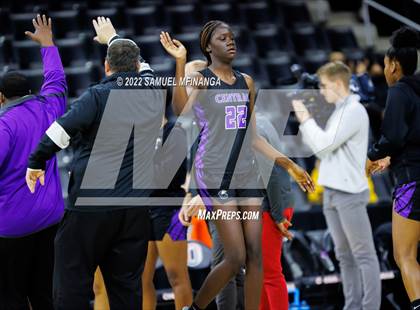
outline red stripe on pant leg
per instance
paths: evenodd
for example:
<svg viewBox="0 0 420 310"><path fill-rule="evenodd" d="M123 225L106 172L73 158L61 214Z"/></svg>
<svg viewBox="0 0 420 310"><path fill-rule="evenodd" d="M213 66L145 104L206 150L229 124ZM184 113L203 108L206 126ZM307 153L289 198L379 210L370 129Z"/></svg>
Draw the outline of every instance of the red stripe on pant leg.
<svg viewBox="0 0 420 310"><path fill-rule="evenodd" d="M264 277L263 284L263 291L260 304L260 310L288 310L288 297L286 281L282 273L281 258L282 236L274 221L268 212L263 212L262 248Z"/></svg>

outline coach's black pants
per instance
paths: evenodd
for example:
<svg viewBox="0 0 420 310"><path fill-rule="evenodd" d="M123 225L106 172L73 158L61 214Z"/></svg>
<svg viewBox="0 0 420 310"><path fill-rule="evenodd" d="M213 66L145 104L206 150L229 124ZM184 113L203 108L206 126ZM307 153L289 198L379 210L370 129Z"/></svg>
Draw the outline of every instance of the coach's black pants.
<svg viewBox="0 0 420 310"><path fill-rule="evenodd" d="M52 297L52 278L54 259L54 239L57 229L57 224L36 233L24 237L16 238L0 238L0 310L29 310L29 302L33 310L53 310Z"/></svg>
<svg viewBox="0 0 420 310"><path fill-rule="evenodd" d="M56 310L70 309L79 310L89 309L89 303L92 297L94 274L98 265L101 269L106 287L111 309L141 309L142 305L141 286L141 277L147 253L147 248L150 231L150 221L148 211L141 207L129 209L98 212L88 212L66 211L57 233L55 241L55 261L53 291L54 305Z"/></svg>

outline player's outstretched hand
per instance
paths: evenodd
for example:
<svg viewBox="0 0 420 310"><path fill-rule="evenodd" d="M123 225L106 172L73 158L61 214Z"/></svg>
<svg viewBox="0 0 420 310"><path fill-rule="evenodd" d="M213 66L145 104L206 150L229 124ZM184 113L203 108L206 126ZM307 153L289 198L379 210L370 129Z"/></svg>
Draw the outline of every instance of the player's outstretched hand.
<svg viewBox="0 0 420 310"><path fill-rule="evenodd" d="M182 225L187 226L191 225L191 218L188 214L188 205L183 205L181 208L179 213L178 214L179 221L180 221Z"/></svg>
<svg viewBox="0 0 420 310"><path fill-rule="evenodd" d="M95 30L96 36L94 37L94 41L96 41L101 44L107 44L110 39L116 35L116 31L110 19L102 16L96 18L92 20L93 25Z"/></svg>
<svg viewBox="0 0 420 310"><path fill-rule="evenodd" d="M189 226L191 223L192 217L197 216L200 210L205 210L206 208L202 199L199 195L197 195L193 197L190 196L184 200L183 205L178 215L180 222L185 226Z"/></svg>
<svg viewBox="0 0 420 310"><path fill-rule="evenodd" d="M53 40L51 20L51 18L47 18L46 15L42 15L42 17L38 14L36 18L32 19L32 22L35 30L34 32L26 31L25 30L25 35L29 37L32 40L45 47L54 45Z"/></svg>
<svg viewBox="0 0 420 310"><path fill-rule="evenodd" d="M161 32L160 37L160 41L162 45L168 53L176 59L183 59L185 60L187 55L187 51L183 44L179 41L171 38L168 32Z"/></svg>
<svg viewBox="0 0 420 310"><path fill-rule="evenodd" d="M199 210L206 210L205 204L200 196L200 195L196 195L189 201L188 206L188 211L187 209L188 214L190 217L195 216L197 216L199 212Z"/></svg>
<svg viewBox="0 0 420 310"><path fill-rule="evenodd" d="M380 172L384 170L391 165L391 159L389 156L384 158L373 162L368 159L366 163L366 172L367 176L372 176L370 175L377 173L375 172Z"/></svg>
<svg viewBox="0 0 420 310"><path fill-rule="evenodd" d="M287 170L290 176L291 176L304 192L312 192L316 189L315 188L314 184L309 174L302 168L296 164L293 164L292 167Z"/></svg>

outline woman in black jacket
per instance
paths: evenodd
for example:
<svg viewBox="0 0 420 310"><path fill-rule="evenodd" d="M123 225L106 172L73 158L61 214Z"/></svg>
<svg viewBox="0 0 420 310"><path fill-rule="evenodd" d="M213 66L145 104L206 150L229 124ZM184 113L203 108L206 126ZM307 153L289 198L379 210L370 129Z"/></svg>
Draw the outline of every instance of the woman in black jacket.
<svg viewBox="0 0 420 310"><path fill-rule="evenodd" d="M414 75L417 65L417 50L420 46L420 36L417 31L404 27L395 32L391 38L391 46L387 52L384 60L385 68L384 72L389 88L382 129L382 134L378 142L373 145L368 154L369 159L367 167L369 173L384 169L389 165L397 180L397 185L393 194L393 213L392 222L394 254L395 259L401 271L403 281L412 305L412 309L420 309L420 266L417 259L418 244L420 240L420 75Z"/></svg>

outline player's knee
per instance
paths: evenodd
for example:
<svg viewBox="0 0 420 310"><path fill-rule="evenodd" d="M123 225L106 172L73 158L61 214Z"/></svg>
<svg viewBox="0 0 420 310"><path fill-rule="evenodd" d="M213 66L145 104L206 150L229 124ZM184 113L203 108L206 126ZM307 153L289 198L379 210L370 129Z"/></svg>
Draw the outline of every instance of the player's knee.
<svg viewBox="0 0 420 310"><path fill-rule="evenodd" d="M261 247L257 245L253 246L249 246L247 247L246 260L247 265L250 264L255 264L260 266L262 263L262 256Z"/></svg>
<svg viewBox="0 0 420 310"><path fill-rule="evenodd" d="M185 279L185 277L182 271L174 268L169 268L171 269L166 269L166 274L171 287L176 287L182 285Z"/></svg>
<svg viewBox="0 0 420 310"><path fill-rule="evenodd" d="M400 269L408 262L413 259L416 260L416 258L413 253L416 251L412 251L409 246L396 246L398 247L394 247L393 253L394 259L397 265Z"/></svg>
<svg viewBox="0 0 420 310"><path fill-rule="evenodd" d="M233 274L231 275L236 275L246 263L246 258L245 253L238 253L235 255L226 256L224 262L225 260L225 264L229 267L229 271Z"/></svg>

